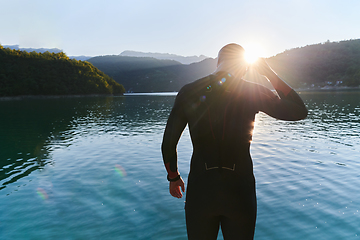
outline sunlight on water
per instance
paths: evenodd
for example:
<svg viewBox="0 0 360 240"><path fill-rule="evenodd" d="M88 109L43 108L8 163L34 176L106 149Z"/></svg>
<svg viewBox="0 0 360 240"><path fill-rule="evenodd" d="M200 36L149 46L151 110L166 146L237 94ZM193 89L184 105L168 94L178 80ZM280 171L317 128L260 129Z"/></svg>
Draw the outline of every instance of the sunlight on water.
<svg viewBox="0 0 360 240"><path fill-rule="evenodd" d="M0 101L2 112L0 135L1 156L0 164L0 239L187 239L184 215L184 199L175 199L170 196L160 150L163 131L175 96L131 96L120 97L38 99L15 101ZM301 93L309 110L309 116L306 120L297 122L286 122L273 119L262 113L257 115L251 150L257 184L258 214L255 239L359 239L360 181L360 109L358 92L326 93ZM187 129L178 145L179 167L182 177L187 180L192 147Z"/></svg>

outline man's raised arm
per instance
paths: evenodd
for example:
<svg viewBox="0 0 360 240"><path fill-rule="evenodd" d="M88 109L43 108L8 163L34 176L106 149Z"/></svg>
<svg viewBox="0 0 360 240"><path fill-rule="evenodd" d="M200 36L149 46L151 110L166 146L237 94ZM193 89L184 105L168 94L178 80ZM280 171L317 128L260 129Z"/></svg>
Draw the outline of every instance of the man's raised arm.
<svg viewBox="0 0 360 240"><path fill-rule="evenodd" d="M282 80L280 78L270 67L265 60L266 59L260 58L255 67L258 73L262 75L267 78L270 83L271 83L278 94L281 100L274 106L268 108L263 111L274 117L279 119L292 121L297 120L305 119L308 112L302 100L298 94L288 85Z"/></svg>

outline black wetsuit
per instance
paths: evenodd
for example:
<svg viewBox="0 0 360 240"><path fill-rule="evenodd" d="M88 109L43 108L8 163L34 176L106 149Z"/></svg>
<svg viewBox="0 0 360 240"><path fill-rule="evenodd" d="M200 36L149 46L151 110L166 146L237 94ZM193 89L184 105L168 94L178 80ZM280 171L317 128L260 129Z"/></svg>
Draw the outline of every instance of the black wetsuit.
<svg viewBox="0 0 360 240"><path fill-rule="evenodd" d="M196 240L207 239L205 240L216 239L220 225L225 239L253 239L256 219L256 204L255 181L253 174L253 167L249 149L251 140L255 115L259 110L277 118L288 118L280 107L286 107L275 94L263 86L240 79L235 79L228 73L221 72L216 74L205 77L183 87L179 92L165 130L162 149L165 164L169 164L171 171L177 172L177 161L176 146L184 128L188 123L193 147L193 152L188 180L185 209L188 238Z"/></svg>

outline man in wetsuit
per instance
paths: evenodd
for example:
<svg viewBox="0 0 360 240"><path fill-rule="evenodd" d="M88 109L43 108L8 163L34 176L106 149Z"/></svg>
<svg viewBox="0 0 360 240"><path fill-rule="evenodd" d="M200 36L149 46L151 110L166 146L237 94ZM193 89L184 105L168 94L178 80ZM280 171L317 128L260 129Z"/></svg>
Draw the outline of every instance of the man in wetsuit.
<svg viewBox="0 0 360 240"><path fill-rule="evenodd" d="M276 90L278 96L264 86L246 81L242 79L246 72L248 67L244 60L244 50L239 44L228 44L219 51L217 70L213 74L186 85L179 91L167 123L163 139L162 148L163 159L170 183L169 189L172 196L181 198L185 188L177 167L177 156L176 147L184 128L188 124L193 146L193 150L188 181L185 208L188 239L201 240L217 239L220 225L225 240L236 239L253 239L256 219L256 203L255 182L252 161L250 154L250 145L255 116L260 111L278 119L292 121L303 119L307 116L307 111L302 100L295 91L279 78L263 59L259 59L253 67L256 71L267 78Z"/></svg>

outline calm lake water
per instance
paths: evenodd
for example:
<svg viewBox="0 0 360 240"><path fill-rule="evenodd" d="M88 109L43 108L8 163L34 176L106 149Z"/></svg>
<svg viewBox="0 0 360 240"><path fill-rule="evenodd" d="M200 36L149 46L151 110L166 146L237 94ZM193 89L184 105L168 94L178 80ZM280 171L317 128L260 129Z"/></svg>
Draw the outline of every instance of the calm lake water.
<svg viewBox="0 0 360 240"><path fill-rule="evenodd" d="M184 199L176 199L170 196L160 150L163 131L175 97L155 94L139 96L31 99L0 101L0 239L163 239L187 239L184 214ZM301 93L309 111L308 119L297 122L286 122L273 119L262 113L257 115L251 151L253 156L255 176L257 181L258 212L255 239L260 240L271 239L280 240L296 239L319 240L360 239L360 92L345 92ZM186 182L192 148L189 134L186 129L178 146L180 172Z"/></svg>

